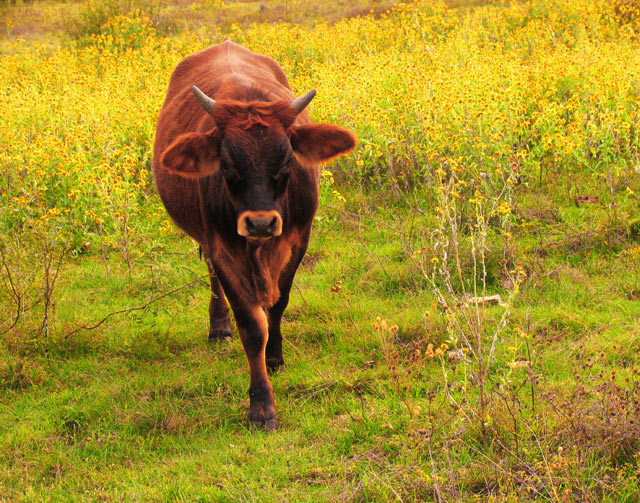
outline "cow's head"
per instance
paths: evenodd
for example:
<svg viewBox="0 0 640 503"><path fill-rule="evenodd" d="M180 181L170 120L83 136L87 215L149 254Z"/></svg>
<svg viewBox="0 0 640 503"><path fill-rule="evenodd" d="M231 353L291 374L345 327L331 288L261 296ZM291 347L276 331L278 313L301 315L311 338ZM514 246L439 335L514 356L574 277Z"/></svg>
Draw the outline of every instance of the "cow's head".
<svg viewBox="0 0 640 503"><path fill-rule="evenodd" d="M281 234L283 225L280 204L288 183L291 169L307 169L329 161L352 150L356 143L356 136L351 132L335 125L323 124L293 125L296 117L316 95L314 90L292 101L264 102L260 101L246 102L227 100L215 102L194 86L193 91L200 104L214 119L215 127L206 133L189 133L180 135L163 153L160 160L161 165L170 172L189 178L199 178L208 176L220 171L224 178L230 199L236 209L238 235L260 240Z"/></svg>

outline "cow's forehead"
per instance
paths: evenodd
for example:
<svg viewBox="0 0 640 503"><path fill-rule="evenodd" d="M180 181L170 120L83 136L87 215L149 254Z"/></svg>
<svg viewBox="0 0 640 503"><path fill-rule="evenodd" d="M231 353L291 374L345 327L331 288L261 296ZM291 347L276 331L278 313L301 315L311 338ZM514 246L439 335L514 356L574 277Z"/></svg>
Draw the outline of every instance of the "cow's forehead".
<svg viewBox="0 0 640 503"><path fill-rule="evenodd" d="M231 156L233 161L244 161L249 164L258 165L272 164L282 160L290 154L291 150L291 146L287 135L283 128L269 127L256 125L248 129L230 128L225 133L222 145L224 152L223 157L227 155Z"/></svg>
<svg viewBox="0 0 640 503"><path fill-rule="evenodd" d="M296 113L287 101L267 102L256 101L248 102L244 102L229 100L216 102L215 109L213 113L216 125L223 130L231 128L249 129L256 125L261 125L267 127L282 128L286 130L292 125L296 117Z"/></svg>

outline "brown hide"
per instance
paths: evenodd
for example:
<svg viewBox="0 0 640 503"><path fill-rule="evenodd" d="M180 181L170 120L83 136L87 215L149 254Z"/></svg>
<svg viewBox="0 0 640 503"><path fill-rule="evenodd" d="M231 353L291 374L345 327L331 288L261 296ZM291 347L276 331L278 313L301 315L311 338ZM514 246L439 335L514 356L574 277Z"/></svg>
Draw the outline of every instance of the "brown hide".
<svg viewBox="0 0 640 503"><path fill-rule="evenodd" d="M243 47L228 41L186 57L176 68L172 74L166 98L158 119L154 146L153 167L158 191L170 215L177 225L200 243L206 240L199 203L198 190L199 184L159 168L159 162L162 154L178 135L188 132L205 132L211 130L215 125L212 117L203 110L192 94L192 86L197 86L207 95L217 100L243 100L242 94L255 87L269 94L273 100L290 100L296 97L290 89L287 77L277 63L271 58L253 53ZM296 126L311 123L307 110L303 111L296 119Z"/></svg>
<svg viewBox="0 0 640 503"><path fill-rule="evenodd" d="M319 164L352 150L356 142L355 134L337 126L313 124L307 111L297 113L290 105L295 96L282 69L271 58L253 53L238 45L227 41L187 57L177 66L171 78L165 102L159 116L154 147L153 169L159 194L172 220L201 245L211 275L210 340L231 335L226 297L234 313L240 337L246 351L251 373L249 421L255 425L272 429L277 423L271 386L266 371L283 365L280 322L296 270L306 250L318 201ZM275 215L273 225L278 230L270 236L255 238L246 236L254 223L246 216ZM211 115L202 108L192 93L192 86L196 86L216 102ZM269 193L260 190L261 184L272 189Z"/></svg>

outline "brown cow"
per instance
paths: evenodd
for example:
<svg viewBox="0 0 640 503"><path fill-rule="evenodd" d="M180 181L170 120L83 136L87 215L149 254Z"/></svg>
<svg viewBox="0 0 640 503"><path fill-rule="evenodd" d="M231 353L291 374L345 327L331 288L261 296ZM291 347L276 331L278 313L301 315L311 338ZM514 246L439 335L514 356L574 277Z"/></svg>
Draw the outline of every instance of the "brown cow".
<svg viewBox="0 0 640 503"><path fill-rule="evenodd" d="M296 100L283 71L273 59L251 52L230 40L187 57L177 66L171 78L166 99L159 116L154 147L154 171L158 192L172 220L201 245L211 276L210 341L231 336L229 312L225 297L232 308L250 368L250 399L249 422L273 430L277 425L273 390L267 374L283 365L281 323L295 273L307 248L313 219L318 205L319 165L353 149L357 140L352 132L334 125L312 123L305 108L315 95L315 89Z"/></svg>

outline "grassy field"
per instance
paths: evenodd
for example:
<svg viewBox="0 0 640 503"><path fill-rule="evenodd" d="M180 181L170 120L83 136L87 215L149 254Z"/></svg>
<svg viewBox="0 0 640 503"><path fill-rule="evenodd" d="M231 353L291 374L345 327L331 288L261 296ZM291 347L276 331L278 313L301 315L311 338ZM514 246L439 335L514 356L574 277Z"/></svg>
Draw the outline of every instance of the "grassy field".
<svg viewBox="0 0 640 503"><path fill-rule="evenodd" d="M632 503L640 500L640 214L638 2L631 1L417 2L394 5L386 1L138 3L111 2L3 2L0 59L0 410L0 501L209 502L514 502L527 501ZM154 190L149 167L155 122L171 71L182 57L227 37L279 60L298 95L315 86L319 92L310 109L313 118L354 128L361 140L356 152L323 172L319 210L309 251L299 271L283 325L286 368L272 378L281 426L272 434L247 428L247 361L238 338L211 347L207 342L209 286L196 246L170 223Z"/></svg>

